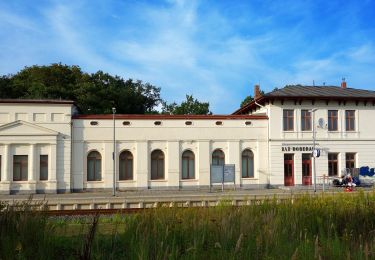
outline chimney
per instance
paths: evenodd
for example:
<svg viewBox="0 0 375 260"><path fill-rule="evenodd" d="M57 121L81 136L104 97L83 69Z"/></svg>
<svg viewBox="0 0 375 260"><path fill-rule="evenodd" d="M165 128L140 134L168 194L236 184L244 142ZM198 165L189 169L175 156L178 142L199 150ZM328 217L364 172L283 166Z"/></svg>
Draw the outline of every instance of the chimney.
<svg viewBox="0 0 375 260"><path fill-rule="evenodd" d="M261 98L260 87L258 84L254 86L254 100L258 99L260 96Z"/></svg>
<svg viewBox="0 0 375 260"><path fill-rule="evenodd" d="M347 84L345 80L345 78L343 78L341 83L341 87L342 89L346 89L347 88Z"/></svg>

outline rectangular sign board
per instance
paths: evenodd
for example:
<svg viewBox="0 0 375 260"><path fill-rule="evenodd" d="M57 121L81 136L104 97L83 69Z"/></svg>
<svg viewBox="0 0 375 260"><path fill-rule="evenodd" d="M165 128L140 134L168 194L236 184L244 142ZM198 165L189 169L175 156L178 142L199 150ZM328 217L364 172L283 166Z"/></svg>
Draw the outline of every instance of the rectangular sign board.
<svg viewBox="0 0 375 260"><path fill-rule="evenodd" d="M211 184L216 183L222 183L223 181L223 170L224 166L222 165L211 165L211 172L210 176L211 180Z"/></svg>
<svg viewBox="0 0 375 260"><path fill-rule="evenodd" d="M224 182L235 182L235 165L233 164L228 164L224 165Z"/></svg>

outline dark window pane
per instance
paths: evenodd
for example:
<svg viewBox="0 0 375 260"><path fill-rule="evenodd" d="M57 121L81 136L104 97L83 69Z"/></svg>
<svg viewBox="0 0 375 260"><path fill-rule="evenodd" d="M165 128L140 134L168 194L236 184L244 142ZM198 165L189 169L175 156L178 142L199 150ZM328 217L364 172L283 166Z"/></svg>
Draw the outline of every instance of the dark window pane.
<svg viewBox="0 0 375 260"><path fill-rule="evenodd" d="M96 151L91 151L87 157L87 180L90 181L101 181L101 157L100 153Z"/></svg>
<svg viewBox="0 0 375 260"><path fill-rule="evenodd" d="M189 151L185 151L182 156L182 178L185 179L194 179L195 177L195 157L193 152Z"/></svg>
<svg viewBox="0 0 375 260"><path fill-rule="evenodd" d="M16 181L27 181L28 177L28 156L26 155L14 155L13 158L13 180Z"/></svg>
<svg viewBox="0 0 375 260"><path fill-rule="evenodd" d="M346 168L352 169L355 168L355 153L346 153Z"/></svg>
<svg viewBox="0 0 375 260"><path fill-rule="evenodd" d="M286 131L292 131L294 128L294 110L290 110L284 109L283 112L283 130Z"/></svg>
<svg viewBox="0 0 375 260"><path fill-rule="evenodd" d="M40 180L48 180L48 155L40 155Z"/></svg>
<svg viewBox="0 0 375 260"><path fill-rule="evenodd" d="M218 149L214 151L212 155L212 165L224 165L225 163L225 156L223 152L219 149Z"/></svg>
<svg viewBox="0 0 375 260"><path fill-rule="evenodd" d="M194 160L189 160L189 177L190 179L194 179L195 177L195 160L193 159Z"/></svg>
<svg viewBox="0 0 375 260"><path fill-rule="evenodd" d="M245 178L250 178L254 177L254 159L252 151L248 150L244 150L242 154L242 177Z"/></svg>
<svg viewBox="0 0 375 260"><path fill-rule="evenodd" d="M301 127L302 131L307 131L311 130L311 112L310 112L307 110L301 110Z"/></svg>
<svg viewBox="0 0 375 260"><path fill-rule="evenodd" d="M353 110L346 110L345 113L345 118L346 124L345 122L346 127L346 131L354 131L355 129L355 111Z"/></svg>
<svg viewBox="0 0 375 260"><path fill-rule="evenodd" d="M338 111L336 110L328 110L328 130L331 131L337 131L338 129Z"/></svg>
<svg viewBox="0 0 375 260"><path fill-rule="evenodd" d="M129 151L124 151L120 154L119 167L119 180L129 180L133 179L133 156L131 152Z"/></svg>
<svg viewBox="0 0 375 260"><path fill-rule="evenodd" d="M154 150L151 154L151 178L152 180L157 179L164 179L164 153L160 150Z"/></svg>

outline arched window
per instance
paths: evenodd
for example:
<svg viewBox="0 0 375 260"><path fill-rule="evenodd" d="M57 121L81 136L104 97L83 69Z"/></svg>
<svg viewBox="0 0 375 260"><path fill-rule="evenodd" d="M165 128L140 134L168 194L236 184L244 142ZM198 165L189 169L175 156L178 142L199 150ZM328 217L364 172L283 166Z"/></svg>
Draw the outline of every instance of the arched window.
<svg viewBox="0 0 375 260"><path fill-rule="evenodd" d="M253 178L254 176L254 156L252 151L248 149L247 149L242 152L242 177L245 178Z"/></svg>
<svg viewBox="0 0 375 260"><path fill-rule="evenodd" d="M119 159L119 180L132 180L133 178L133 156L131 152L129 151L124 151L120 154Z"/></svg>
<svg viewBox="0 0 375 260"><path fill-rule="evenodd" d="M93 151L89 153L87 157L87 181L101 181L101 157L100 153L96 151Z"/></svg>
<svg viewBox="0 0 375 260"><path fill-rule="evenodd" d="M182 179L194 179L195 177L195 157L193 152L188 150L182 153Z"/></svg>
<svg viewBox="0 0 375 260"><path fill-rule="evenodd" d="M225 156L222 150L218 149L216 150L212 153L212 165L224 165L225 163Z"/></svg>
<svg viewBox="0 0 375 260"><path fill-rule="evenodd" d="M154 150L151 154L151 180L164 179L164 153L160 150Z"/></svg>

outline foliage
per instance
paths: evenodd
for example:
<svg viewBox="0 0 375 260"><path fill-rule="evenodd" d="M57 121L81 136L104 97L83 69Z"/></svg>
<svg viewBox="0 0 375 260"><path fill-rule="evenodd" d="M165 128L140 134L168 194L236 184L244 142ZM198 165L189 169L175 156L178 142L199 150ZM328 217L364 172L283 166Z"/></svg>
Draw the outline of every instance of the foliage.
<svg viewBox="0 0 375 260"><path fill-rule="evenodd" d="M91 74L85 73L77 66L69 66L58 63L47 66L36 66L26 67L16 74L0 77L0 98L16 98L39 99L63 99L76 101L76 103L83 113L112 113L112 107L116 107L117 113L141 114L148 113L152 113L161 100L160 95L160 88L154 86L148 83L144 83L141 81L125 80L118 76L113 76L101 71Z"/></svg>
<svg viewBox="0 0 375 260"><path fill-rule="evenodd" d="M63 258L68 259L91 255L95 259L252 259L375 259L375 238L373 234L375 227L375 193L360 193L355 194L315 195L296 196L286 199L276 198L257 202L247 206L235 207L224 204L218 207L206 208L160 208L150 209L138 214L130 215L116 215L112 217L101 217L98 223L96 219L76 222L66 218L65 225L61 225L61 219L47 218L42 214L31 214L30 207L26 206L22 212L16 212L3 204L0 211L0 259L59 259Z"/></svg>
<svg viewBox="0 0 375 260"><path fill-rule="evenodd" d="M248 96L246 96L244 100L241 102L240 107L242 107L248 104L249 103L255 99L250 95ZM260 94L263 95L266 93L262 90L260 90Z"/></svg>
<svg viewBox="0 0 375 260"><path fill-rule="evenodd" d="M252 101L253 99L254 98L250 95L248 96L246 96L244 100L241 102L240 107L242 107L246 105Z"/></svg>
<svg viewBox="0 0 375 260"><path fill-rule="evenodd" d="M212 114L209 109L209 103L207 102L201 102L196 99L194 99L192 95L186 95L186 100L184 101L179 105L175 103L175 102L171 104L167 104L166 102L162 102L162 113L164 114L179 115L203 115Z"/></svg>

